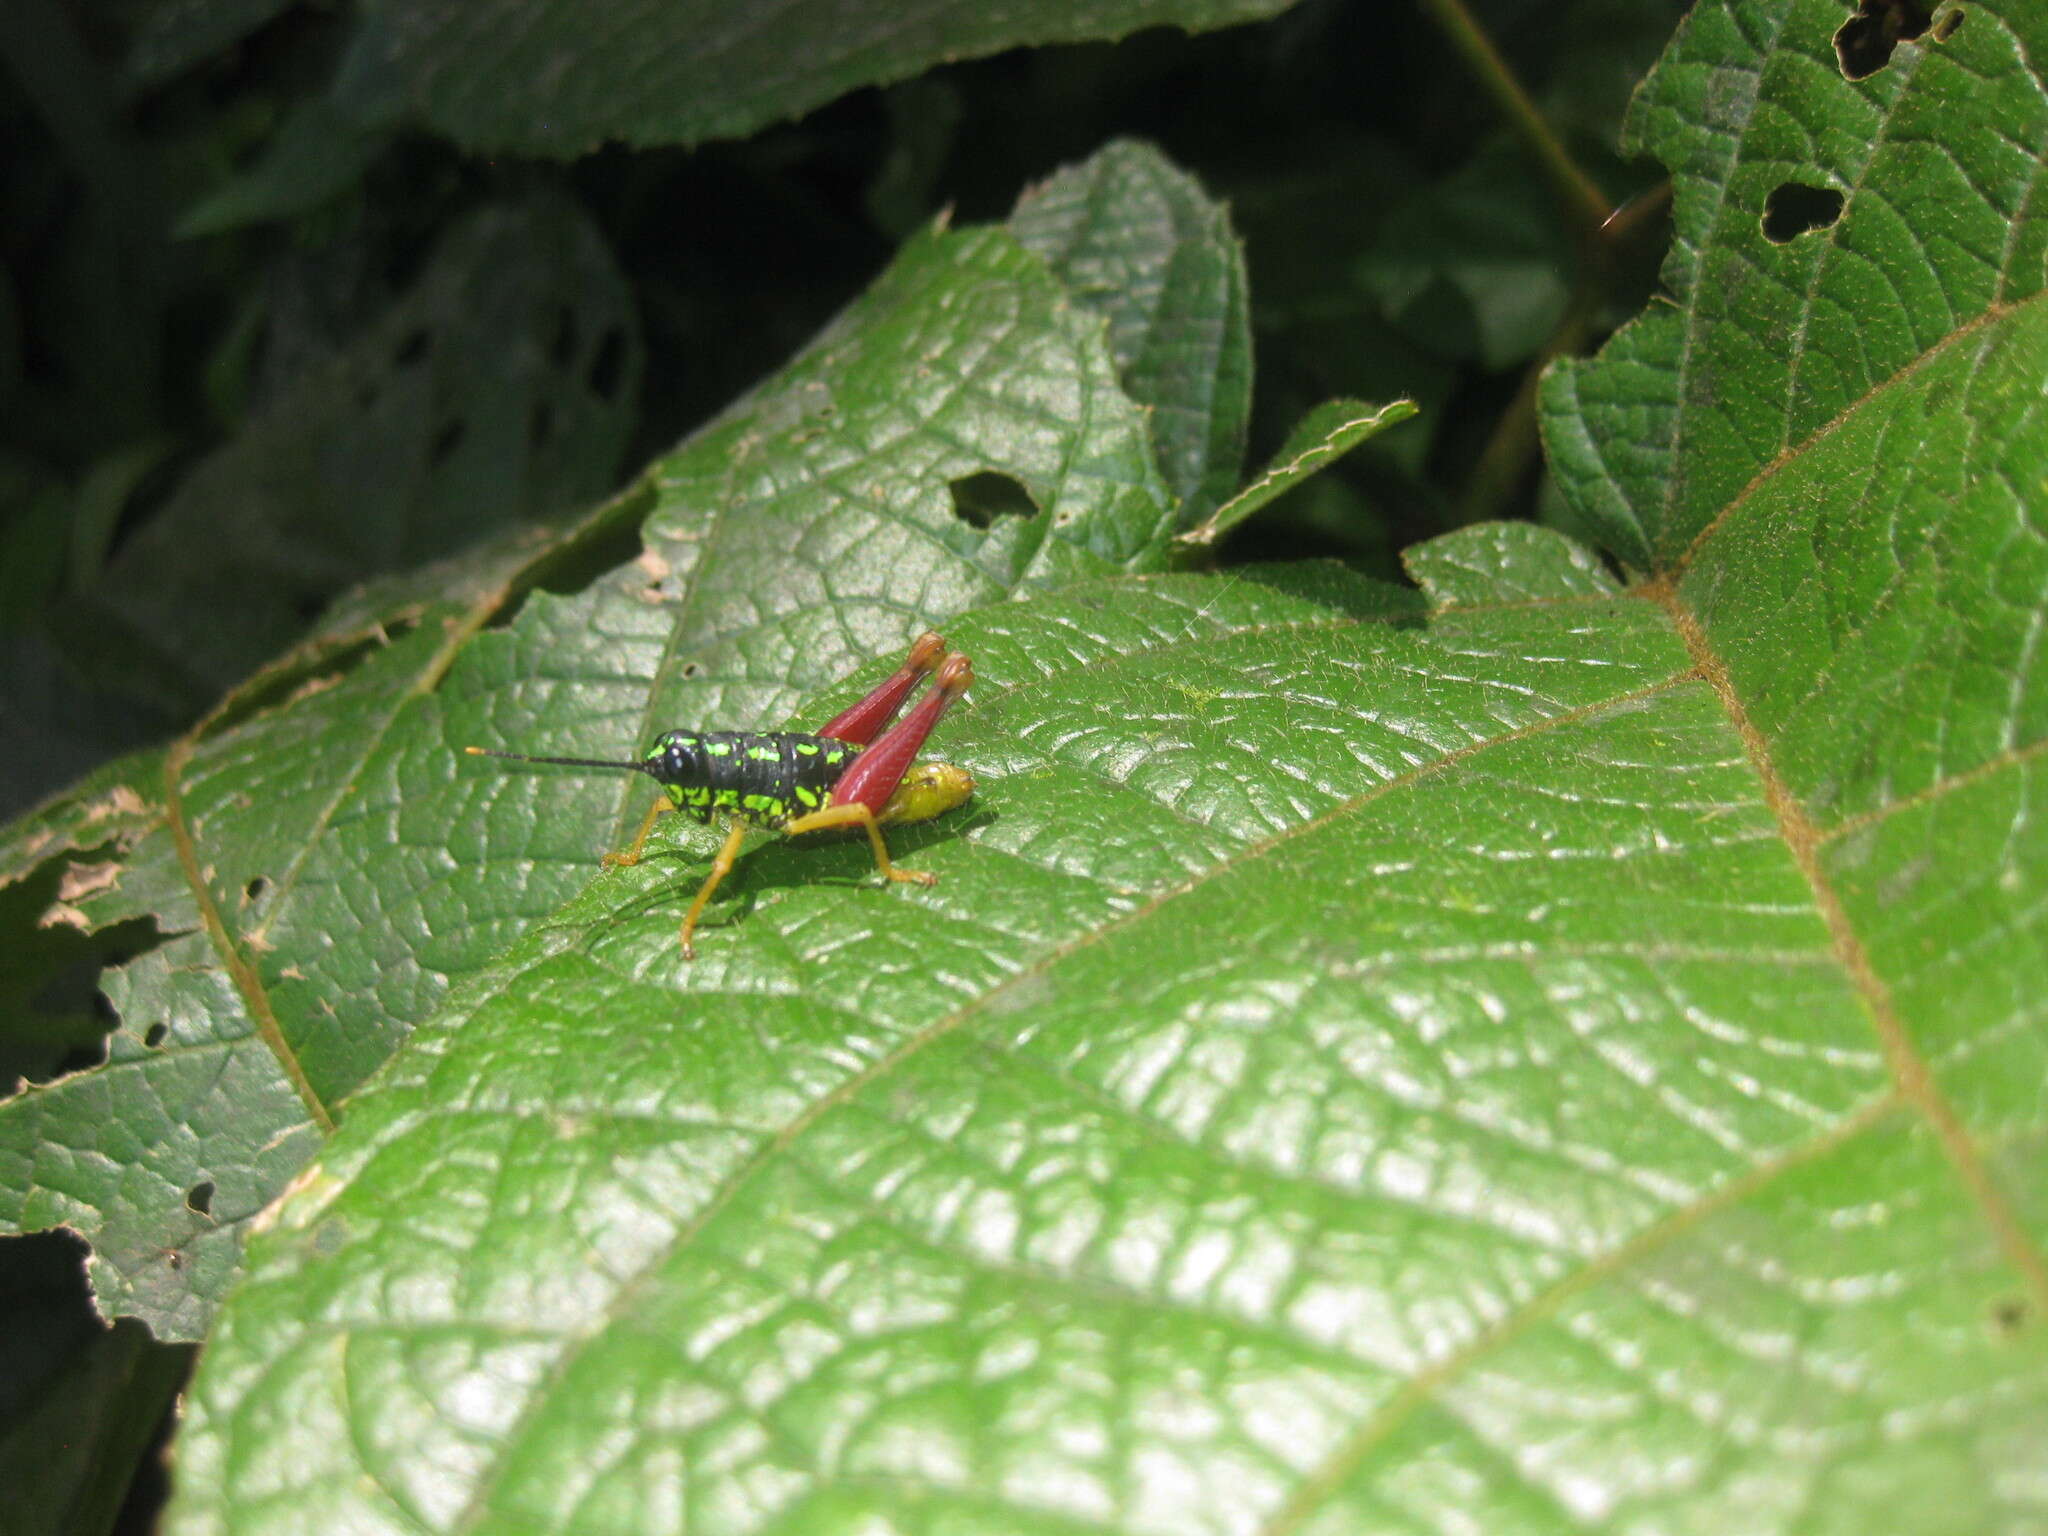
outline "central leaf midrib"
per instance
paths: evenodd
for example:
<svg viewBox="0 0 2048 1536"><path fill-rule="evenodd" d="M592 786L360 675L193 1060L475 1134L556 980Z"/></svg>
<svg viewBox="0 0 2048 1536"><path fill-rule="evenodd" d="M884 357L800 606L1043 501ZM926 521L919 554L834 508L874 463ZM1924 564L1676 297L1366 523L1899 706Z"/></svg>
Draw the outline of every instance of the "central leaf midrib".
<svg viewBox="0 0 2048 1536"><path fill-rule="evenodd" d="M1954 352L1962 342L1985 328L2024 311L2029 306L2048 302L2048 288L2014 301L1992 304L1847 402L1837 413L1793 445L1785 447L1760 466L1746 483L1701 528L1662 574L1662 579L1675 585L1701 557L1710 539L1759 491L1852 421L1856 414L1894 389L1904 387L1927 368Z"/></svg>
<svg viewBox="0 0 2048 1536"><path fill-rule="evenodd" d="M2009 1262L2044 1309L2048 1309L2048 1259L2034 1243L2005 1194L1991 1177L1965 1127L1941 1090L1892 998L1888 984L1870 954L1819 859L1821 837L1801 801L1777 769L1768 739L1756 728L1726 666L1694 614L1674 587L1657 583L1645 593L1663 608L1723 707L1761 785L1766 804L1778 824L1781 839L1813 895L1816 910L1828 928L1844 978L1867 1011L1900 1095L1919 1113L1943 1149L1945 1159Z"/></svg>
<svg viewBox="0 0 2048 1536"><path fill-rule="evenodd" d="M544 557L537 555L506 581L475 597L405 684L394 690L391 704L363 731L361 748L315 816L287 867L279 876L269 911L255 928L240 936L231 929L211 890L183 806L183 776L192 756L206 740L216 715L203 720L169 749L164 760L165 818L183 876L197 906L203 925L230 979L242 997L252 1025L324 1136L332 1133L337 1122L323 1097L318 1093L271 1003L267 985L254 961L242 951L245 941L267 948L264 939L290 905L302 875L340 807L355 790L362 773L410 705L434 689L465 646L501 607L524 573Z"/></svg>
<svg viewBox="0 0 2048 1536"><path fill-rule="evenodd" d="M195 741L190 736L166 753L163 771L166 822L181 873L193 895L204 930L229 979L242 999L250 1025L272 1054L284 1076L323 1134L331 1134L336 1123L307 1075L304 1066L273 1011L265 984L228 928L200 864L196 844L183 807L180 778Z"/></svg>

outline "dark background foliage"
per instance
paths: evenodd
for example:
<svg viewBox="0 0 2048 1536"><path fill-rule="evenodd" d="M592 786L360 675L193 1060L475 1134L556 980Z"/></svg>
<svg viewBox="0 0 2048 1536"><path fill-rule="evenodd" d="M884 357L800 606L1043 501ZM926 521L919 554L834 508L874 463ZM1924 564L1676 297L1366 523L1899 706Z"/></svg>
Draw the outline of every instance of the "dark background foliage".
<svg viewBox="0 0 2048 1536"><path fill-rule="evenodd" d="M1223 548L1222 561L1327 554L1395 580L1399 548L1481 517L1552 515L1535 450L1528 385L1549 354L1587 348L1642 301L1661 241L1656 168L1621 164L1612 150L1628 95L1684 8L1672 0L1488 0L1472 16L1572 159L1632 225L1598 247L1462 51L1456 9L1307 0L1267 23L1196 36L1156 28L1116 41L1010 51L842 97L798 121L693 148L605 148L567 162L473 155L398 118L322 116L358 20L343 4L213 6L212 34L142 0L12 0L0 21L0 735L0 806L12 814L111 755L178 731L353 586L600 499L786 357L872 280L904 238L945 211L959 224L1003 216L1027 186L1121 135L1151 139L1228 203L1247 250L1258 373L1248 462L1260 463L1308 408L1332 396L1418 399L1423 415L1295 492ZM146 1529L162 1480L146 1449L189 1358L130 1323L104 1334L84 1299L78 1245L55 1235L0 1247L0 1465L33 1468L57 1453L95 1461L109 1496L94 1518ZM78 944L72 989L11 1000L12 1031L47 1052L60 1018L92 1037L95 965L121 948L119 932ZM64 1063L15 1047L0 1074L48 1075ZM52 894L23 884L8 899L40 911Z"/></svg>

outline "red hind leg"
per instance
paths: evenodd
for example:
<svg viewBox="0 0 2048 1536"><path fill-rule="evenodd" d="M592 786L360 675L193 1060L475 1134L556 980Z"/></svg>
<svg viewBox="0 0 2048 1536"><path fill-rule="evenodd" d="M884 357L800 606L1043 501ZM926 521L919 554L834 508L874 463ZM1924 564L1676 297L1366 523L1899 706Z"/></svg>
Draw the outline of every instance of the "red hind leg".
<svg viewBox="0 0 2048 1536"><path fill-rule="evenodd" d="M865 747L893 719L916 684L936 668L946 648L942 636L928 631L915 641L902 668L862 699L827 723L816 734Z"/></svg>
<svg viewBox="0 0 2048 1536"><path fill-rule="evenodd" d="M973 685L972 664L964 654L952 653L938 666L932 686L911 712L867 748L833 786L827 806L865 805L871 814L881 813L931 732L950 705Z"/></svg>

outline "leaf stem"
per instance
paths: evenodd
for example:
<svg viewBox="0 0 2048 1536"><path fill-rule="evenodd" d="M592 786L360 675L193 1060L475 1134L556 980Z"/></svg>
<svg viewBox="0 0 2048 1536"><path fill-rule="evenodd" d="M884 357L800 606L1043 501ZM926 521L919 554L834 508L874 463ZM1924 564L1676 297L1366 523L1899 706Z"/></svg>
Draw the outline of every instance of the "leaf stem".
<svg viewBox="0 0 2048 1536"><path fill-rule="evenodd" d="M1602 232L1612 211L1606 196L1573 159L1461 0L1423 0L1422 9L1433 19L1448 42L1469 67L1476 83L1493 101L1509 129L1527 148L1566 210L1583 245L1594 250L1603 243Z"/></svg>

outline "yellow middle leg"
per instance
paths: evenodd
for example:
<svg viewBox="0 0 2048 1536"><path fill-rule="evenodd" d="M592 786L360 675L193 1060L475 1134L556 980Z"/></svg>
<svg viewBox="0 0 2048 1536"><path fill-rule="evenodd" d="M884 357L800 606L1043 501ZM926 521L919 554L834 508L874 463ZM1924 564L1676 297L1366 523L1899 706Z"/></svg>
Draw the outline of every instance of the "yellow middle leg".
<svg viewBox="0 0 2048 1536"><path fill-rule="evenodd" d="M656 797L641 824L637 834L627 851L607 853L600 862L605 867L628 867L640 862L643 848L658 818L675 807L664 793Z"/></svg>
<svg viewBox="0 0 2048 1536"><path fill-rule="evenodd" d="M693 934L703 910L716 889L732 868L745 838L747 827L744 822L735 821L713 862L710 872L691 904L679 929L679 940L684 960L694 960Z"/></svg>
<svg viewBox="0 0 2048 1536"><path fill-rule="evenodd" d="M855 802L831 806L789 821L782 830L789 835L857 826L864 830L869 840L879 873L889 881L915 883L927 886L937 883L936 873L900 870L893 865L875 816L865 804Z"/></svg>

